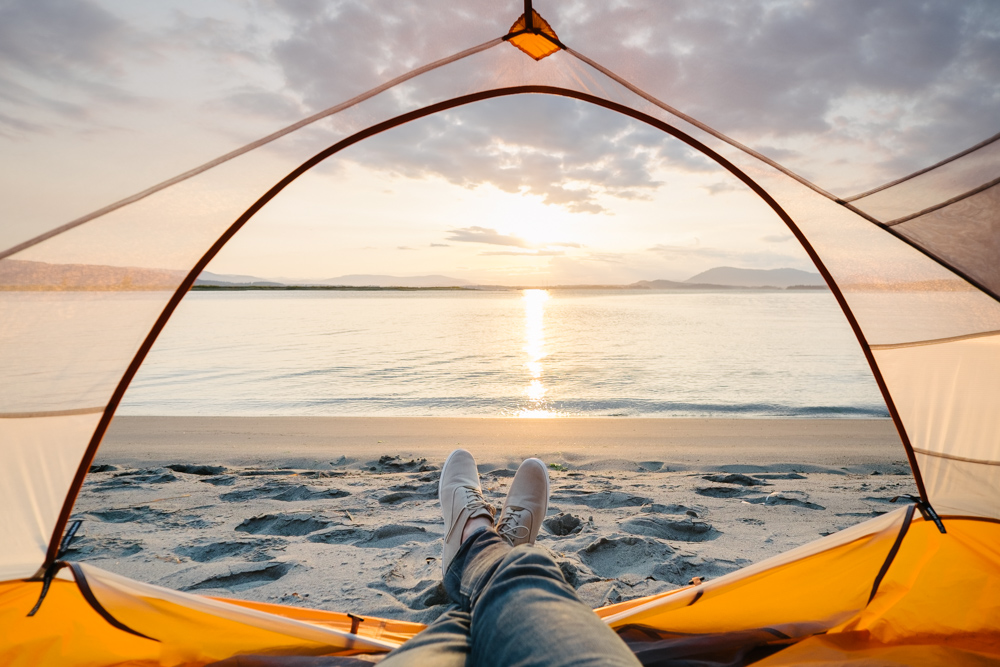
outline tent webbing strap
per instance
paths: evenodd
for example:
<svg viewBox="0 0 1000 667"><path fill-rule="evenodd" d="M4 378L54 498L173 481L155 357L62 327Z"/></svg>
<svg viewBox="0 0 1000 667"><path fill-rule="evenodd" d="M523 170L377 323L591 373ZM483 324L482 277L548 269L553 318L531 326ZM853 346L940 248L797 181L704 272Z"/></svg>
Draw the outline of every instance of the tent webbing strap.
<svg viewBox="0 0 1000 667"><path fill-rule="evenodd" d="M875 596L883 579L887 573L898 552L903 540L909 529L916 505L908 506L900 529L893 544L888 553L874 581L873 586L868 601L869 605Z"/></svg>
<svg viewBox="0 0 1000 667"><path fill-rule="evenodd" d="M941 534L946 534L947 532L943 522L940 517L928 501L920 497L909 494L904 494L893 498L889 502L895 502L901 498L905 498L911 500L920 512L924 520L933 522Z"/></svg>
<svg viewBox="0 0 1000 667"><path fill-rule="evenodd" d="M76 584L82 596L94 611L113 627L124 632L159 643L158 639L148 636L129 627L114 617L97 599L79 563L75 563L63 561L56 561L47 569L40 597L27 616L32 617L37 613L48 593L54 575L64 567L69 568Z"/></svg>
<svg viewBox="0 0 1000 667"><path fill-rule="evenodd" d="M60 560L66 553L81 525L83 521L78 519L73 521L68 527L60 542L55 561L45 568L44 574L42 580L43 583L39 598L36 603L26 616L33 617L40 608L48 592L54 577L67 563Z"/></svg>

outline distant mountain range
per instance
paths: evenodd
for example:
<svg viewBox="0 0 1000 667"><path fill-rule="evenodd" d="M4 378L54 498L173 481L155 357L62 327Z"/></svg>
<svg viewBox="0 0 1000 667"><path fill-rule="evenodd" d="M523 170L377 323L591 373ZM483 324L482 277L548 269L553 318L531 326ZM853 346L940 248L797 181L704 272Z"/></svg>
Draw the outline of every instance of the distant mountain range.
<svg viewBox="0 0 1000 667"><path fill-rule="evenodd" d="M214 286L271 286L275 287L290 286L371 287L404 287L417 288L470 286L469 281L438 275L413 276L403 277L384 275L354 274L313 281L281 278L272 280L246 275L219 274L203 271L196 281L195 285Z"/></svg>
<svg viewBox="0 0 1000 667"><path fill-rule="evenodd" d="M575 287L610 287L639 289L690 290L757 288L788 289L825 289L825 283L819 274L790 268L764 270L727 267L717 267L698 274L685 281L657 280L641 281L628 285L591 285ZM297 286L402 288L483 287L464 280L441 275L407 276L397 276L366 274L354 274L314 281L295 280L282 278L268 279L248 275L228 274L219 274L203 271L194 285L206 287L269 287L276 288Z"/></svg>
<svg viewBox="0 0 1000 667"><path fill-rule="evenodd" d="M713 284L726 286L750 288L757 287L769 287L786 288L796 286L825 287L826 283L820 274L789 268L765 270L728 267L717 267L698 274L688 279L685 283Z"/></svg>

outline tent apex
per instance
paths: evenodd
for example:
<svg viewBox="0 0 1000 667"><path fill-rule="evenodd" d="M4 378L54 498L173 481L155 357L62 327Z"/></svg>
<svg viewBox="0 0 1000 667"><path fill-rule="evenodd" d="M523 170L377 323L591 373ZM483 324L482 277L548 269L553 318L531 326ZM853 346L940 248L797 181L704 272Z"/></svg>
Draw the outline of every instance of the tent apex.
<svg viewBox="0 0 1000 667"><path fill-rule="evenodd" d="M503 39L511 44L537 61L565 48L550 24L531 7L531 0L525 0L525 12L513 24Z"/></svg>

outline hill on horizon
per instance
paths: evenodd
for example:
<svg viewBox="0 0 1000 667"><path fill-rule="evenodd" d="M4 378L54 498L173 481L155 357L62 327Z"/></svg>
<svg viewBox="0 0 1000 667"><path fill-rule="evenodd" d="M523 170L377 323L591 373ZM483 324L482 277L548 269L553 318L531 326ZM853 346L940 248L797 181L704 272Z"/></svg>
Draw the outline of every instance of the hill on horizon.
<svg viewBox="0 0 1000 667"><path fill-rule="evenodd" d="M756 269L746 269L731 267L715 267L691 277L684 282L688 284L708 284L725 286L749 288L756 287L767 287L786 288L794 286L824 287L826 283L820 274L791 268L783 268L766 270Z"/></svg>
<svg viewBox="0 0 1000 667"><path fill-rule="evenodd" d="M320 280L307 280L283 278L270 279L247 275L235 274L217 274L204 270L196 281L195 285L216 286L268 286L272 287L301 286L387 287L459 287L471 285L468 281L441 275L409 276L405 277L371 274L352 274Z"/></svg>
<svg viewBox="0 0 1000 667"><path fill-rule="evenodd" d="M301 281L297 284L307 284L337 286L364 287L459 287L471 285L469 281L441 275L407 276L401 277L397 276L370 274L350 274L312 282Z"/></svg>

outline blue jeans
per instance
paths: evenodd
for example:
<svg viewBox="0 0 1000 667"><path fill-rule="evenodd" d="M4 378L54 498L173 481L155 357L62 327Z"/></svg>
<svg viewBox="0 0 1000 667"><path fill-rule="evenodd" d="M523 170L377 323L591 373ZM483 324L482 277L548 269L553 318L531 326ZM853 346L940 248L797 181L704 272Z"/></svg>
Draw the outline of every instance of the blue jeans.
<svg viewBox="0 0 1000 667"><path fill-rule="evenodd" d="M445 589L454 606L423 631L394 651L380 663L380 667L441 666L509 667L610 666L635 666L640 664L626 644L578 598L573 588L565 580L559 567L544 550L528 545L512 547L492 529L481 528L464 542L444 578Z"/></svg>

